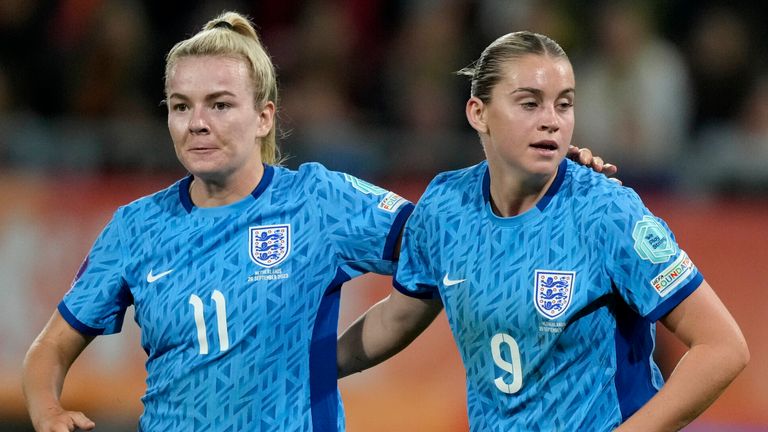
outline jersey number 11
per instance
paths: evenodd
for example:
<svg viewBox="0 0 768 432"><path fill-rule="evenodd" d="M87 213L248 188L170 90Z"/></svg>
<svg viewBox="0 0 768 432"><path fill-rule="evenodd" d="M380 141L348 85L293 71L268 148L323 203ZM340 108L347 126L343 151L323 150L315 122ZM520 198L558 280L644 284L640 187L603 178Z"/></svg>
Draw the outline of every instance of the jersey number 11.
<svg viewBox="0 0 768 432"><path fill-rule="evenodd" d="M220 351L226 351L229 347L229 342L227 326L226 301L224 295L218 290L214 290L211 297L215 304L216 318ZM204 305L202 300L199 296L192 294L189 299L189 303L192 304L197 332L197 337L199 344L199 354L204 355L209 352L204 313Z"/></svg>

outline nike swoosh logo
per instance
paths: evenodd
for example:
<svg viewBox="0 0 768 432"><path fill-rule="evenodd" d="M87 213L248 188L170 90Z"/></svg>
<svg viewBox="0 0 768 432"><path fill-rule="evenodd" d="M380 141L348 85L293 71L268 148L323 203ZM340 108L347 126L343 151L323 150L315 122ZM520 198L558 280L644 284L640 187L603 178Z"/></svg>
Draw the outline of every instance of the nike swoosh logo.
<svg viewBox="0 0 768 432"><path fill-rule="evenodd" d="M460 283L465 281L467 279L449 279L448 273L446 273L444 277L442 283L443 281L444 286L452 286Z"/></svg>
<svg viewBox="0 0 768 432"><path fill-rule="evenodd" d="M152 270L147 274L147 278L146 279L148 283L152 283L168 275L174 271L174 269L172 269L167 271L154 275Z"/></svg>

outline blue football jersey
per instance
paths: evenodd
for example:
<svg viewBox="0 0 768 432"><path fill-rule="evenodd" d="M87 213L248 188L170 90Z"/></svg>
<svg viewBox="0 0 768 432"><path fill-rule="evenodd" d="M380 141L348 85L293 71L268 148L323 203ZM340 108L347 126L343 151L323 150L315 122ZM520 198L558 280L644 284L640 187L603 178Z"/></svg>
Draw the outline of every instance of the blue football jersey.
<svg viewBox="0 0 768 432"><path fill-rule="evenodd" d="M440 296L465 367L469 423L472 431L608 431L616 427L656 393L664 381L652 357L655 340L655 323L698 287L703 279L663 221L653 216L634 192L566 159L559 167L553 184L535 207L515 217L500 218L491 211L487 163L437 176L427 189L406 226L395 286L407 295L426 298Z"/></svg>
<svg viewBox="0 0 768 432"><path fill-rule="evenodd" d="M389 274L394 270L393 253L400 230L414 206L397 195L349 175L330 171L317 164L304 164L296 171L266 165L263 178L251 195L238 202L217 208L197 208L188 196L191 177L118 209L95 243L73 285L59 305L60 314L76 329L87 335L109 334L120 331L126 307L134 304L136 321L141 329L142 345L147 354L147 386L139 429L145 431L344 431L344 416L337 387L336 340L340 287L346 280L366 272Z"/></svg>

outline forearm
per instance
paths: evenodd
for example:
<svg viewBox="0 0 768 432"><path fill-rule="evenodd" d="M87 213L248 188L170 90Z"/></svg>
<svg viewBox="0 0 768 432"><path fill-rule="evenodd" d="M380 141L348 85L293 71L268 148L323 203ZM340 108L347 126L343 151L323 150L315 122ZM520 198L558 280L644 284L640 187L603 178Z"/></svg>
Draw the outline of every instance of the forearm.
<svg viewBox="0 0 768 432"><path fill-rule="evenodd" d="M678 431L691 422L716 400L719 396L745 366L749 358L743 354L745 350L727 346L701 345L693 346L681 359L668 381L656 395L616 430L621 432L640 431Z"/></svg>
<svg viewBox="0 0 768 432"><path fill-rule="evenodd" d="M66 375L70 365L59 356L55 348L43 340L36 340L32 345L26 355L23 366L22 385L28 410L33 423L38 419L43 418L61 409L60 397Z"/></svg>
<svg viewBox="0 0 768 432"><path fill-rule="evenodd" d="M72 364L86 346L93 340L93 336L84 336L72 328L61 316L58 312L54 312L47 325L29 348L23 363L22 385L29 413L36 430L42 431L57 430L62 426L76 426L89 431L93 423L80 413L68 412L62 408L60 398L65 378Z"/></svg>
<svg viewBox="0 0 768 432"><path fill-rule="evenodd" d="M412 342L434 319L443 308L438 301L427 301L411 299L400 294L394 293L372 307L345 330L338 340L337 353L338 378L370 368L386 360L399 352Z"/></svg>

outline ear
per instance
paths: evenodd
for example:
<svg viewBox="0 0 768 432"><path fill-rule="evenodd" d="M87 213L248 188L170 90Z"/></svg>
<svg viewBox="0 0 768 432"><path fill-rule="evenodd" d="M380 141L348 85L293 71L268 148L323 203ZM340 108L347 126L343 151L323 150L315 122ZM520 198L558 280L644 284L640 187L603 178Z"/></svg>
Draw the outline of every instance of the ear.
<svg viewBox="0 0 768 432"><path fill-rule="evenodd" d="M488 127L485 120L485 103L473 95L467 102L465 110L466 116L469 123L474 129L480 133L485 134L488 132Z"/></svg>
<svg viewBox="0 0 768 432"><path fill-rule="evenodd" d="M259 113L259 124L258 135L261 137L267 136L273 127L274 123L275 110L276 110L274 102L268 100L261 109Z"/></svg>

